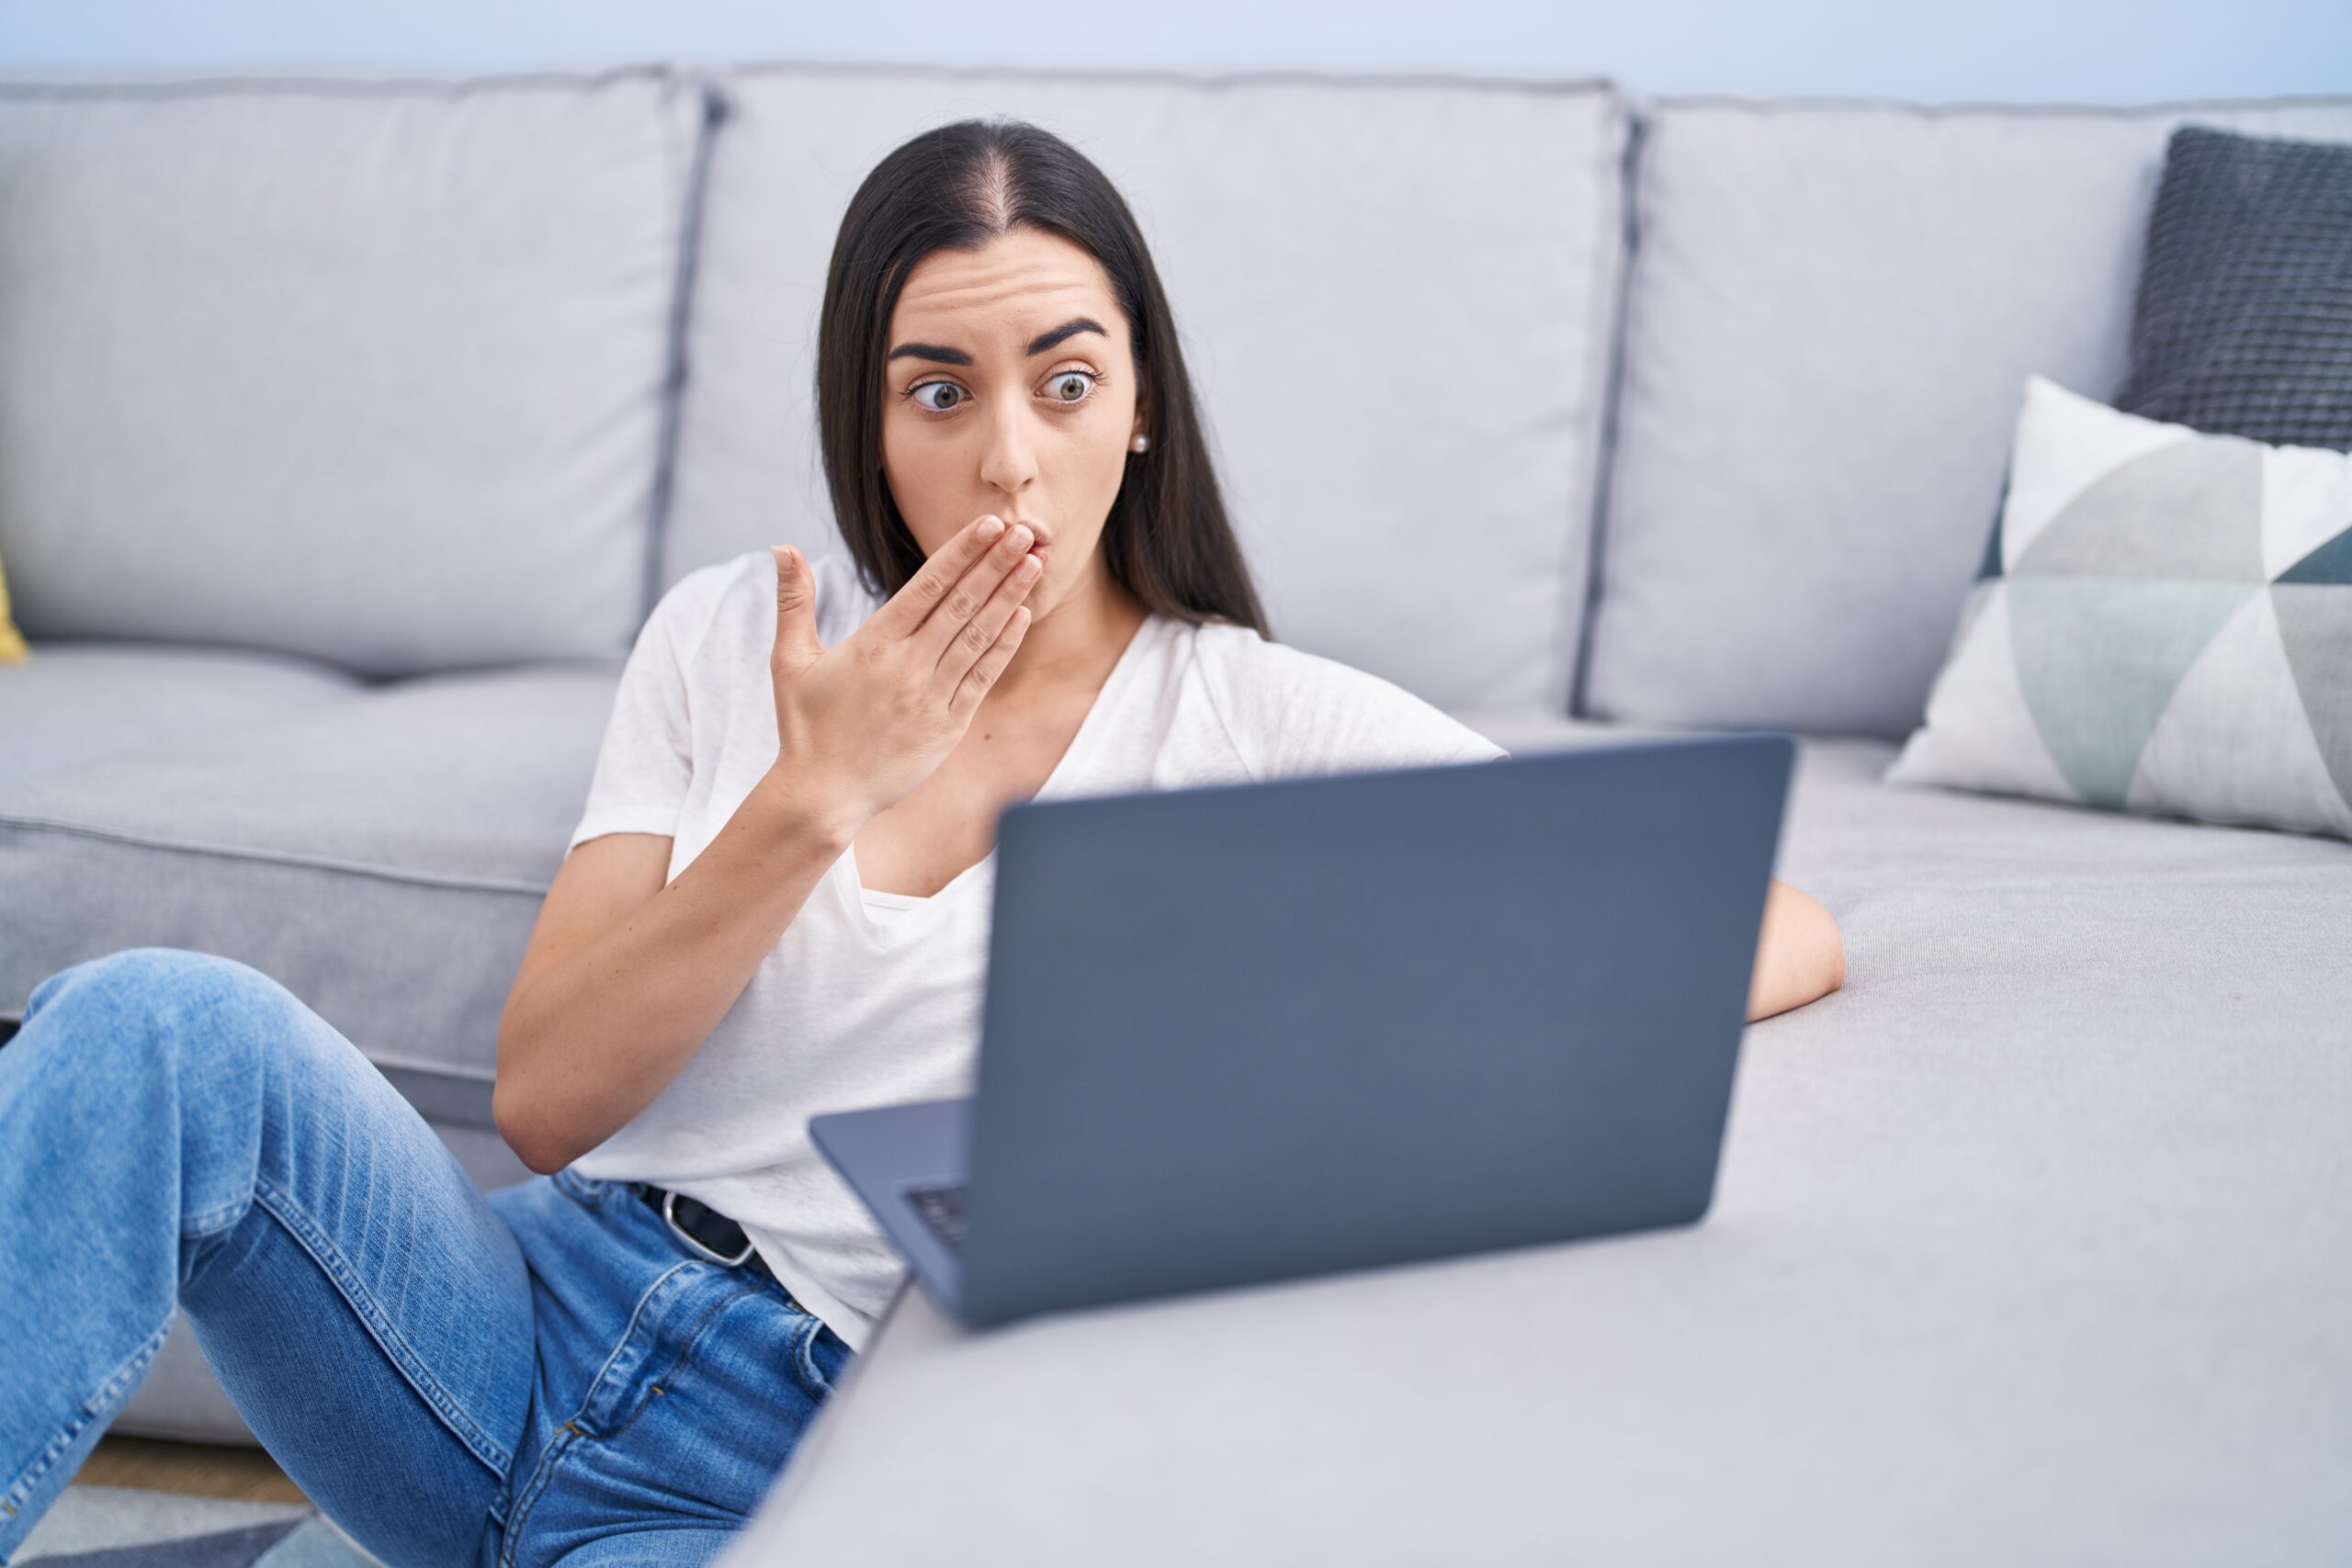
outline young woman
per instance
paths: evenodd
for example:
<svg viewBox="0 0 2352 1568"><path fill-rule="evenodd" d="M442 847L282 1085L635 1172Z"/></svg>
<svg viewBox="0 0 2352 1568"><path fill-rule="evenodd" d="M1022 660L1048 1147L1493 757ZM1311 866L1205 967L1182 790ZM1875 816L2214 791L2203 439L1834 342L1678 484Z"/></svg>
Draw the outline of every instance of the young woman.
<svg viewBox="0 0 2352 1568"><path fill-rule="evenodd" d="M903 1276L886 1243L808 1145L812 1113L970 1090L998 812L1029 798L1504 757L1502 749L1387 681L1272 641L1211 469L1168 304L1129 209L1090 161L1034 126L965 121L919 137L887 157L853 197L831 262L817 374L824 461L847 558L760 550L689 573L661 600L627 662L582 819L541 911L501 1021L494 1117L536 1179L482 1197L434 1132L352 1044L274 980L231 959L150 946L77 964L41 982L0 1063L0 1562L23 1539L134 1389L182 1305L221 1382L273 1455L329 1516L389 1564L703 1563L761 1502ZM1836 930L1817 903L1776 882L1769 897L1749 1016L1810 1001L1843 978Z"/></svg>

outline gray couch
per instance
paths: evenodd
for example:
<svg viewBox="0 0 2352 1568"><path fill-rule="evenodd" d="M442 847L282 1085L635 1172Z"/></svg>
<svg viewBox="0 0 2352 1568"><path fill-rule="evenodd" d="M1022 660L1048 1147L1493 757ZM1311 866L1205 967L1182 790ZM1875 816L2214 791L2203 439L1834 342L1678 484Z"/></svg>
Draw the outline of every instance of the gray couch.
<svg viewBox="0 0 2352 1568"><path fill-rule="evenodd" d="M845 197L889 146L948 118L1007 112L1060 130L1101 162L1137 209L1176 306L1242 536L1280 638L1397 680L1518 750L1724 726L1787 728L1804 743L1778 874L1822 898L1845 932L1846 987L1750 1028L1715 1220L1780 1244L1697 1281L1698 1303L1668 1321L1637 1271L1581 1283L1579 1335L1607 1350L1558 1388L1662 1452L1764 1453L1752 1484L1802 1484L1799 1458L1897 1488L1883 1434L1941 1408L1922 1465L2013 1450L2019 1467L2100 1454L2073 1495L2168 1527L2218 1517L2343 1528L2352 1456L2352 1187L2342 1149L2352 1100L2352 848L2338 841L1883 784L1879 775L1917 720L1984 545L2027 371L2100 396L2120 383L2141 236L2169 129L2187 118L2267 133L2352 140L2352 98L2119 109L1631 98L1606 82L1088 75L779 66L468 80L0 83L0 553L34 660L0 671L0 1017L57 968L132 944L166 943L234 955L280 978L379 1063L487 1188L526 1178L489 1117L498 1012L584 793L620 661L655 596L692 568L777 541L832 553L809 396L814 305ZM117 1430L249 1441L181 1323ZM1661 1398L1653 1363L1665 1346L1713 1348L1718 1376ZM1777 1348L1828 1404L1798 1420L1767 1398Z"/></svg>

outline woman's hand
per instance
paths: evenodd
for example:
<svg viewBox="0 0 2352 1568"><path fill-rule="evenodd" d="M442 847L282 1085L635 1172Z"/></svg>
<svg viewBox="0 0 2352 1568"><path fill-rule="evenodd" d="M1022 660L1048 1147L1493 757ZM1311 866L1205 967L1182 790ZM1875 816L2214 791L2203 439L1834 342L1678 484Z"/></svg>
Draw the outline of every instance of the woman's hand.
<svg viewBox="0 0 2352 1568"><path fill-rule="evenodd" d="M817 637L814 582L807 561L787 547L771 547L777 563L777 619L771 664L778 734L777 771L802 803L819 802L854 827L889 807L927 779L960 742L980 701L1018 649L1031 615L1020 603L1037 580L1042 564L1028 553L1034 537L1024 526L1009 530L992 515L978 519L935 551L910 580L849 637L829 650Z"/></svg>
<svg viewBox="0 0 2352 1568"><path fill-rule="evenodd" d="M1770 883L1751 980L1746 1021L1753 1021L1813 1001L1843 986L1846 969L1841 936L1833 917L1816 899L1789 885L1773 878Z"/></svg>

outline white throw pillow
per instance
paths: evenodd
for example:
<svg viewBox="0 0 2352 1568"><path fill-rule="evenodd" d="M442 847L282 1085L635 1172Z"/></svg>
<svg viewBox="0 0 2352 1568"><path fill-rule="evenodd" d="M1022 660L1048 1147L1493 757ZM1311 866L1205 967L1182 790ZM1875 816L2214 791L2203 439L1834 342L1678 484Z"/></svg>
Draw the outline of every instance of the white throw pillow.
<svg viewBox="0 0 2352 1568"><path fill-rule="evenodd" d="M1918 727L1883 776L1886 783L1939 785L2212 822L2352 836L2352 455L2322 448L2273 446L2122 413L2037 376L2027 378L2007 489L1991 544Z"/></svg>

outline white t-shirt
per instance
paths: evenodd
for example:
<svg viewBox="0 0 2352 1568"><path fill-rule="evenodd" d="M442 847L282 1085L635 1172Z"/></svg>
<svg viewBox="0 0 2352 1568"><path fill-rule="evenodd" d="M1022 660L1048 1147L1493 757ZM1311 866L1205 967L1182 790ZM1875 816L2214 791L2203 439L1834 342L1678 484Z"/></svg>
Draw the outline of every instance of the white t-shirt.
<svg viewBox="0 0 2352 1568"><path fill-rule="evenodd" d="M815 1150L805 1123L814 1114L972 1092L996 852L927 898L864 889L850 849L835 861L715 1030L657 1099L573 1165L582 1175L672 1187L733 1217L789 1292L857 1350L903 1280L903 1265L859 1201ZM1136 630L1037 799L1249 781L1299 774L1502 759L1505 750L1396 684L1340 662L1264 639L1247 626L1195 625L1155 612ZM764 548L691 571L661 599L627 660L573 845L614 830L672 836L671 880L710 842L776 759L778 743L769 665L776 619L774 558ZM814 561L820 641L833 648L877 608L844 556Z"/></svg>

